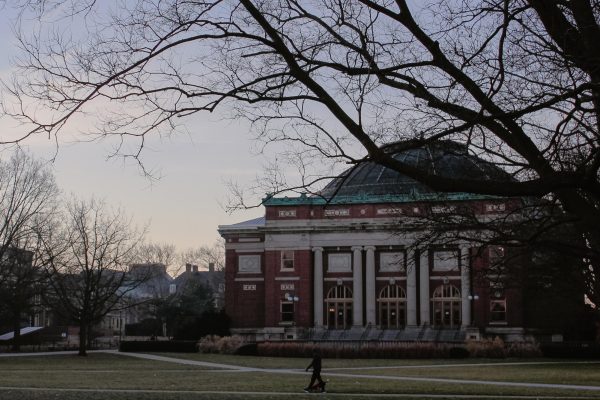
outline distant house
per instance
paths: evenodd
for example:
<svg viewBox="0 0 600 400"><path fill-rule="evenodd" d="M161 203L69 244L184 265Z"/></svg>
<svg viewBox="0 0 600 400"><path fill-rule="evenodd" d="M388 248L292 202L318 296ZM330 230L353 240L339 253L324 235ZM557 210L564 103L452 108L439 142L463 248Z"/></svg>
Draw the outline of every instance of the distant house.
<svg viewBox="0 0 600 400"><path fill-rule="evenodd" d="M215 306L218 310L224 307L225 277L223 271L216 271L213 263L209 263L208 270L199 270L198 266L188 263L184 272L183 272L174 279L172 283L174 285L174 292L182 292L186 286L192 282L201 284L211 289L215 300Z"/></svg>
<svg viewBox="0 0 600 400"><path fill-rule="evenodd" d="M108 316L107 323L114 329L116 326L120 330L127 324L137 323L147 318L153 318L155 317L153 300L165 299L171 294L173 279L167 272L165 264L159 263L140 263L131 265L128 272L131 276L131 281L137 281L136 286L129 292L127 296L131 304L131 307L122 312L115 312ZM117 313L123 321L116 321Z"/></svg>
<svg viewBox="0 0 600 400"><path fill-rule="evenodd" d="M170 286L173 282L173 278L167 273L165 264L160 263L143 263L139 264L132 264L129 269L129 273L135 281L136 278L142 282L134 288L130 293L131 297L143 299L160 298L164 298L169 295Z"/></svg>

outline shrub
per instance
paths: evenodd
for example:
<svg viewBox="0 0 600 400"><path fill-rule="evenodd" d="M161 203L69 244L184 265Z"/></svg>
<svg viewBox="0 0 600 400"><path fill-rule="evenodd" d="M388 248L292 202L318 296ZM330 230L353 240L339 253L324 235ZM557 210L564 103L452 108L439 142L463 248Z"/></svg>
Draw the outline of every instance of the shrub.
<svg viewBox="0 0 600 400"><path fill-rule="evenodd" d="M242 344L235 352L234 354L244 356L257 356L258 354L257 343L245 343L247 344Z"/></svg>
<svg viewBox="0 0 600 400"><path fill-rule="evenodd" d="M203 353L235 354L238 349L245 343L242 338L238 336L230 336L222 337L214 335L209 335L202 338L199 343L199 350Z"/></svg>
<svg viewBox="0 0 600 400"><path fill-rule="evenodd" d="M229 333L230 318L225 314L224 310L217 312L213 310L209 310L203 312L200 316L183 318L179 321L174 335L175 339L188 340L197 340L207 335L214 335L226 337Z"/></svg>
<svg viewBox="0 0 600 400"><path fill-rule="evenodd" d="M242 338L238 336L227 336L219 339L217 343L217 349L220 354L234 354L235 352L244 342Z"/></svg>
<svg viewBox="0 0 600 400"><path fill-rule="evenodd" d="M147 336L160 335L162 331L162 323L156 319L149 318L141 321L137 323L129 324L125 324L125 336Z"/></svg>
<svg viewBox="0 0 600 400"><path fill-rule="evenodd" d="M462 347L451 347L449 351L449 357L455 359L469 358L469 352L466 348Z"/></svg>
<svg viewBox="0 0 600 400"><path fill-rule="evenodd" d="M486 339L475 341L467 341L466 348L471 357L495 358L516 357L539 357L543 355L539 345L533 342L517 342L505 343L497 336L494 340Z"/></svg>
<svg viewBox="0 0 600 400"><path fill-rule="evenodd" d="M507 354L505 349L504 342L498 336L494 339L485 339L477 341L468 341L466 347L471 357L496 358L505 358Z"/></svg>
<svg viewBox="0 0 600 400"><path fill-rule="evenodd" d="M208 335L200 339L199 344L199 348L200 352L205 353L218 353L217 344L218 339L220 339L220 337L215 335Z"/></svg>
<svg viewBox="0 0 600 400"><path fill-rule="evenodd" d="M507 357L527 358L528 357L540 357L543 355L539 345L537 343L527 342L513 342L506 345L506 353Z"/></svg>
<svg viewBox="0 0 600 400"><path fill-rule="evenodd" d="M578 342L576 343L547 343L540 346L540 350L543 354L544 357L561 358L582 358L586 359L593 358L600 358L600 344L587 342Z"/></svg>
<svg viewBox="0 0 600 400"><path fill-rule="evenodd" d="M324 358L438 358L449 357L451 346L447 344L412 342L322 342L316 344L310 342L267 342L257 344L256 349L257 354L261 356L311 357L313 347L318 346Z"/></svg>

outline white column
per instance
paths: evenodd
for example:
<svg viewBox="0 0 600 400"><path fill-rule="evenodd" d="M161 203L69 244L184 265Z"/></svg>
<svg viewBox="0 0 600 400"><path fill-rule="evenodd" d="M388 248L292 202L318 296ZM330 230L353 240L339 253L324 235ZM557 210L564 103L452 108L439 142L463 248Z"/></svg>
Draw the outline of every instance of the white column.
<svg viewBox="0 0 600 400"><path fill-rule="evenodd" d="M353 326L363 326L363 310L362 303L363 305L362 286L362 246L355 246L351 248L353 252Z"/></svg>
<svg viewBox="0 0 600 400"><path fill-rule="evenodd" d="M323 326L323 248L319 247L313 248L314 256L314 285L313 283L314 297L313 299L314 303L314 327L319 328Z"/></svg>
<svg viewBox="0 0 600 400"><path fill-rule="evenodd" d="M461 295L462 299L461 303L462 321L461 323L462 327L467 327L471 325L471 300L469 299L471 289L470 274L470 259L469 248L465 246L460 248L460 260L461 282Z"/></svg>
<svg viewBox="0 0 600 400"><path fill-rule="evenodd" d="M366 323L375 326L376 324L376 291L375 256L375 246L365 247L366 253Z"/></svg>
<svg viewBox="0 0 600 400"><path fill-rule="evenodd" d="M421 249L420 260L420 311L421 325L430 325L430 303L429 270L429 249Z"/></svg>
<svg viewBox="0 0 600 400"><path fill-rule="evenodd" d="M409 249L407 255L407 292L406 290L407 298L407 320L406 322L408 326L417 326L417 293L416 286L417 266L415 258L415 253L413 249Z"/></svg>

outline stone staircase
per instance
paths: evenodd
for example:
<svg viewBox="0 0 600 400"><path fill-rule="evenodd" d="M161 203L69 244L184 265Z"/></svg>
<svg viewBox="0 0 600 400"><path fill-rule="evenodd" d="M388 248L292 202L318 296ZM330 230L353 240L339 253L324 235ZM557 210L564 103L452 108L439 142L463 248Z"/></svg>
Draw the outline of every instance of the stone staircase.
<svg viewBox="0 0 600 400"><path fill-rule="evenodd" d="M304 339L319 341L396 341L411 342L415 341L424 342L465 342L467 334L465 330L461 329L437 328L429 326L418 326L406 327L403 329L386 329L384 330L371 326L365 327L355 327L345 330L310 329Z"/></svg>

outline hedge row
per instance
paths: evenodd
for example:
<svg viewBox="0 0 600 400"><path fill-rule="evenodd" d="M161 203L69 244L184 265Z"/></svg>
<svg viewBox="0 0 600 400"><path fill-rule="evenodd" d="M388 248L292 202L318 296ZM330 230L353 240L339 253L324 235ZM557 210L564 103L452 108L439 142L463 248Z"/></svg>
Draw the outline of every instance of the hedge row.
<svg viewBox="0 0 600 400"><path fill-rule="evenodd" d="M455 359L471 357L494 358L517 357L538 357L542 356L539 346L534 343L504 343L501 339L497 338L493 340L485 340L473 342L469 342L465 345L459 345L447 343L417 342L322 342L318 343L308 342L273 342L259 343L253 346L247 345L238 348L238 354L250 354L255 353L260 356L302 357L310 357L315 347L319 348L323 356L327 358L405 358L410 359L451 358Z"/></svg>
<svg viewBox="0 0 600 400"><path fill-rule="evenodd" d="M173 340L171 341L122 341L119 347L119 351L124 352L173 352L194 353L198 352L198 345L196 341L181 341Z"/></svg>
<svg viewBox="0 0 600 400"><path fill-rule="evenodd" d="M539 345L544 357L559 358L572 358L595 359L600 359L600 343L583 343L550 343Z"/></svg>

